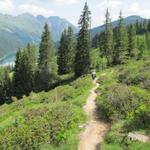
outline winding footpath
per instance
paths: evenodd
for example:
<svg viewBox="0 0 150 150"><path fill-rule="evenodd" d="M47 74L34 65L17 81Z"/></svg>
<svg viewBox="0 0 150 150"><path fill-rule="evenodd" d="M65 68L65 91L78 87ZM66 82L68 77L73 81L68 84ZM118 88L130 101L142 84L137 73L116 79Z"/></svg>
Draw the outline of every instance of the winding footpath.
<svg viewBox="0 0 150 150"><path fill-rule="evenodd" d="M100 146L101 142L103 142L105 134L106 134L109 128L109 124L108 124L102 120L97 117L96 110L96 99L97 95L95 91L98 88L99 84L94 81L95 86L91 91L89 97L88 97L86 105L84 106L84 110L87 115L89 119L89 120L86 126L85 125L85 130L81 133L80 137L80 141L79 145L78 150L100 150Z"/></svg>

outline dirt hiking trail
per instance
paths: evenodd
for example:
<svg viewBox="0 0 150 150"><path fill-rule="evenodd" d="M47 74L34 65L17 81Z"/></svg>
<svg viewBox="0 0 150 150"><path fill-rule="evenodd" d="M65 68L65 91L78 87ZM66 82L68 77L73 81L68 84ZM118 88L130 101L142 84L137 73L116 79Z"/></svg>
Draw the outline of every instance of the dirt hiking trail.
<svg viewBox="0 0 150 150"><path fill-rule="evenodd" d="M97 81L95 79L94 83L95 87L91 90L89 97L88 97L86 105L84 106L84 110L87 115L89 120L86 125L84 130L81 134L80 137L80 141L79 145L78 150L100 150L100 143L103 142L104 138L105 135L109 128L109 124L98 118L97 116L96 109L97 111L96 104L96 99L97 95L95 91L98 88L99 84L95 82Z"/></svg>

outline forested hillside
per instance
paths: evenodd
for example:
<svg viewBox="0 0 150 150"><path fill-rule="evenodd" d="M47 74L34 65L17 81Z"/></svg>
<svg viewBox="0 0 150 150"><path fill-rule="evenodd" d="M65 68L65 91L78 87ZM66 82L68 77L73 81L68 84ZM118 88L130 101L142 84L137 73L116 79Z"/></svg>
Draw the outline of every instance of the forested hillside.
<svg viewBox="0 0 150 150"><path fill-rule="evenodd" d="M20 47L16 54L15 66L6 66L0 68L0 143L0 149L4 150L15 149L27 150L31 149L40 150L88 150L85 144L89 139L93 139L87 144L94 149L109 150L137 150L135 149L149 150L150 144L150 24L149 20L139 20L130 24L126 25L121 10L118 19L114 28L111 19L111 15L108 8L106 11L104 30L91 39L90 34L91 16L91 12L86 1L78 23L79 25L79 33L75 36L74 30L71 26L67 27L62 33L60 38L58 50L55 49L51 31L51 28L48 23L45 23L41 37L39 47L30 42L24 47ZM85 137L83 141L82 135Z"/></svg>
<svg viewBox="0 0 150 150"><path fill-rule="evenodd" d="M28 43L34 43L38 45L39 44L42 31L43 28L46 21L49 24L52 36L52 38L55 42L59 41L62 31L69 26L70 26L73 28L74 32L77 32L77 28L66 20L62 18L55 16L47 17L47 18L41 15L40 15L36 17L28 13L25 13L17 16L6 15L0 14L0 35L4 38L0 38L0 49L1 53L0 54L0 58L3 56L5 56L14 52L16 52L19 47L23 47Z"/></svg>

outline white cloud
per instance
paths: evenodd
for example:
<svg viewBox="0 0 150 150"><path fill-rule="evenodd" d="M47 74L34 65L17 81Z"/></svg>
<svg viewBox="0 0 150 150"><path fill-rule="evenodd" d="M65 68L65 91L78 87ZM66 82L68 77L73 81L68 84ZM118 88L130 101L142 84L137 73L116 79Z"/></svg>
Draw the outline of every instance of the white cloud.
<svg viewBox="0 0 150 150"><path fill-rule="evenodd" d="M18 7L19 12L26 13L24 12L28 12L34 15L38 15L41 14L48 17L49 16L54 14L54 11L45 9L41 7L31 4L23 4L19 6Z"/></svg>
<svg viewBox="0 0 150 150"><path fill-rule="evenodd" d="M136 2L132 3L131 5L126 12L126 16L133 15L138 15L145 18L150 18L150 11L149 6L150 8L150 2L145 3L144 2L141 6L140 3Z"/></svg>
<svg viewBox="0 0 150 150"><path fill-rule="evenodd" d="M69 4L67 5L71 4L74 4L79 3L79 0L54 0L58 3L63 4Z"/></svg>
<svg viewBox="0 0 150 150"><path fill-rule="evenodd" d="M0 11L4 13L10 13L14 11L15 10L15 6L12 0L1 0L0 3Z"/></svg>
<svg viewBox="0 0 150 150"><path fill-rule="evenodd" d="M104 9L103 8L107 9L105 8L117 8L121 3L121 1L119 0L115 0L107 1L109 0L104 0L102 1L96 5L96 7Z"/></svg>
<svg viewBox="0 0 150 150"><path fill-rule="evenodd" d="M133 13L137 13L139 10L140 6L138 2L136 2L132 4L129 8L129 12Z"/></svg>
<svg viewBox="0 0 150 150"><path fill-rule="evenodd" d="M92 12L94 13L93 22L93 26L97 26L97 24L101 25L104 24L105 20L105 16L106 10L108 7L110 14L110 18L111 16L112 21L118 19L118 15L122 5L122 1L120 0L109 0L111 1L106 0L102 0L96 4L96 9ZM97 18L97 14L101 14L98 16Z"/></svg>

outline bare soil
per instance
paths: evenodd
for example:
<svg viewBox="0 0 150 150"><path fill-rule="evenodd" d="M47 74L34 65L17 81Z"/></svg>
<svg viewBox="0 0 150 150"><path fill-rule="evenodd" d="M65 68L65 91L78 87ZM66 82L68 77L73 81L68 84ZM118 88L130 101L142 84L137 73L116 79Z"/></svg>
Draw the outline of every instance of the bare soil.
<svg viewBox="0 0 150 150"><path fill-rule="evenodd" d="M87 115L89 119L87 125L86 125L84 130L81 134L80 137L80 141L79 145L78 150L100 150L100 147L101 141L102 143L106 134L109 129L109 124L103 120L98 117L96 112L97 110L96 103L95 99L96 100L97 95L95 91L98 87L99 85L100 84L96 83L96 79L94 82L95 86L91 91L89 97L88 97L86 105L84 106L84 110Z"/></svg>

